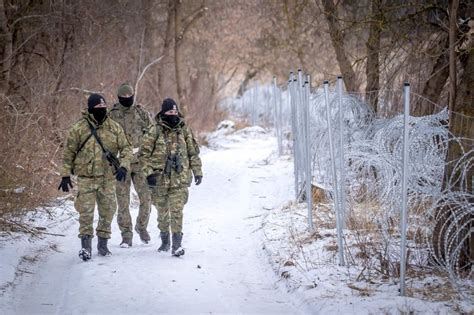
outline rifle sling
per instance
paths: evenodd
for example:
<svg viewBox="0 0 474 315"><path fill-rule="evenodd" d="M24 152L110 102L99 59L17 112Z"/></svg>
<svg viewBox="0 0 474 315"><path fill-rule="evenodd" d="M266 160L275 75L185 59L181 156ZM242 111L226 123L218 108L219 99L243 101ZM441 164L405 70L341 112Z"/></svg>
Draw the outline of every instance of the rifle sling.
<svg viewBox="0 0 474 315"><path fill-rule="evenodd" d="M86 120L88 124L91 131L91 135L93 135L100 146L104 154L105 153L107 152L107 151L103 145L103 144L99 137L98 137L96 129L92 125L88 120Z"/></svg>
<svg viewBox="0 0 474 315"><path fill-rule="evenodd" d="M96 128L87 120L86 120L88 124L91 131L91 133L95 138L100 146L104 154L110 154L113 159L117 161L117 165L113 164L115 165L110 164L115 168L116 171L120 166L119 161L117 157L111 152L105 148L102 142L98 136L97 133Z"/></svg>
<svg viewBox="0 0 474 315"><path fill-rule="evenodd" d="M79 148L76 152L76 156L77 156L84 146L90 138L92 135L92 133L87 136L87 137L82 143Z"/></svg>

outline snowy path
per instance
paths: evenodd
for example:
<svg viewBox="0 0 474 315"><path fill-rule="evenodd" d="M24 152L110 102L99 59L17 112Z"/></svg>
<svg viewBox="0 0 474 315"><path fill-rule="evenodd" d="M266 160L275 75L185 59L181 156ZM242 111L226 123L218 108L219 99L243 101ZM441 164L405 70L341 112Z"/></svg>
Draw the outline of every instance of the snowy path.
<svg viewBox="0 0 474 315"><path fill-rule="evenodd" d="M133 248L119 249L120 233L114 219L112 240L109 247L114 255L110 257L98 257L95 250L96 242L94 237L93 261L87 263L81 262L77 256L80 242L77 236L77 224L70 227L67 237L59 239L59 251L39 262L34 273L25 275L14 290L12 301L8 306L9 312L17 314L45 313L50 314L130 314L171 313L175 314L264 313L297 313L289 294L279 287L278 280L267 262L268 258L261 248L262 236L259 229L263 215L271 208L291 198L288 163L281 164L277 161L268 165L263 161L275 150L275 140L266 136L260 138L247 138L235 137L221 144L219 151L207 150L202 154L204 179L200 187L192 186L189 203L185 206L183 243L187 254L182 258L175 258L155 251L159 245L156 223L156 209L153 210L149 226L152 238L151 245L142 245L135 235ZM137 211L135 202L132 211L135 219Z"/></svg>

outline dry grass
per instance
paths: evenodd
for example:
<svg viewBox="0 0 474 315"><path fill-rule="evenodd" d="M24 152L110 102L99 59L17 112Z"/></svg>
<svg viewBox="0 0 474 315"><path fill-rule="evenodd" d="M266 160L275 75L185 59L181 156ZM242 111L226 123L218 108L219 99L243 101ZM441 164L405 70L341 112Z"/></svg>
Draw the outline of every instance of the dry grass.
<svg viewBox="0 0 474 315"><path fill-rule="evenodd" d="M361 288L352 283L348 283L347 286L353 290L355 290L359 296L366 297L370 296L373 294L373 290L367 289L369 288Z"/></svg>
<svg viewBox="0 0 474 315"><path fill-rule="evenodd" d="M238 130L253 126L246 120L244 119L236 119L238 120L234 120L235 125L235 129Z"/></svg>
<svg viewBox="0 0 474 315"><path fill-rule="evenodd" d="M39 113L27 114L16 113L5 110L5 114L0 118L0 125L5 132L1 132L0 139L2 146L0 153L0 217L19 215L49 201L57 195L56 186L59 178L56 174L60 148L58 143L55 139L55 134L48 120Z"/></svg>
<svg viewBox="0 0 474 315"><path fill-rule="evenodd" d="M324 248L326 251L335 252L339 249L338 248L337 244L333 243L331 244L325 245Z"/></svg>
<svg viewBox="0 0 474 315"><path fill-rule="evenodd" d="M325 191L321 188L317 186L313 185L312 184L311 188L313 204L316 205L322 203L327 203L327 200Z"/></svg>
<svg viewBox="0 0 474 315"><path fill-rule="evenodd" d="M457 295L457 290L448 282L443 283L432 283L426 284L421 288L416 288L412 287L407 289L409 296L417 297L434 301L440 301L438 302L447 301L451 301L453 297Z"/></svg>

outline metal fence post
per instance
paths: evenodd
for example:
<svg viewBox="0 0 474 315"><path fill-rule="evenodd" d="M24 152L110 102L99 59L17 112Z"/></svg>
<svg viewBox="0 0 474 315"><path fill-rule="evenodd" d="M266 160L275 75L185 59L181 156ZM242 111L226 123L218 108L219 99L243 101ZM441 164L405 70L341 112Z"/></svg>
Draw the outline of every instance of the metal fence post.
<svg viewBox="0 0 474 315"><path fill-rule="evenodd" d="M304 117L303 82L303 74L301 69L298 69L298 73L296 85L296 127L298 138L298 164L297 162L299 176L300 180L300 185L301 193L303 189L303 182L305 166L305 133L305 129L301 125L304 121Z"/></svg>
<svg viewBox="0 0 474 315"><path fill-rule="evenodd" d="M334 148L331 129L331 119L329 101L329 82L324 80L324 91L326 107L326 112L327 122L329 141L333 180L334 202L335 206L336 218L336 223L338 239L339 265L345 265L342 237L342 225L340 213L338 186Z"/></svg>
<svg viewBox="0 0 474 315"><path fill-rule="evenodd" d="M282 154L283 149L282 146L282 134L281 113L281 104L278 103L281 103L277 99L278 90L277 85L276 78L274 75L273 80L272 90L273 100L273 105L275 116L275 124L277 136L278 154L280 157Z"/></svg>
<svg viewBox="0 0 474 315"><path fill-rule="evenodd" d="M343 121L342 88L343 82L341 76L337 76L337 81L338 106L339 116L339 127L340 149L339 162L340 176L340 203L341 207L340 211L342 226L343 229L345 225L346 209L346 203L345 180L345 173L344 169L345 165L344 158L344 128Z"/></svg>
<svg viewBox="0 0 474 315"><path fill-rule="evenodd" d="M410 97L410 87L409 83L404 83L404 117L403 121L404 125L403 132L403 151L402 186L401 192L402 196L401 213L401 239L400 272L400 295L405 297L405 283L406 261L406 247L407 213L407 184L408 162L408 157L409 129L408 131L409 125Z"/></svg>
<svg viewBox="0 0 474 315"><path fill-rule="evenodd" d="M306 79L304 86L304 114L305 140L305 162L306 184L306 194L308 213L308 225L310 230L314 230L313 222L312 207L312 185L311 156L310 133L310 101L311 85L310 76L307 74Z"/></svg>
<svg viewBox="0 0 474 315"><path fill-rule="evenodd" d="M294 171L294 176L295 184L294 182L295 194L295 201L298 197L299 188L298 186L299 182L298 165L298 149L297 132L296 107L295 90L294 92L295 84L295 80L293 72L290 72L289 80L288 83L289 99L291 111L291 116L292 138L293 143Z"/></svg>

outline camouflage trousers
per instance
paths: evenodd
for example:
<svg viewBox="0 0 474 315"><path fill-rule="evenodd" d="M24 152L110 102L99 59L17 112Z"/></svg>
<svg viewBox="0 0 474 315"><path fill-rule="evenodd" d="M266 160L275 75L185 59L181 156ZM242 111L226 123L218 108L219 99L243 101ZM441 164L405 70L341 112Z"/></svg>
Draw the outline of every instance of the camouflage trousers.
<svg viewBox="0 0 474 315"><path fill-rule="evenodd" d="M117 182L116 187L116 191L118 208L117 221L123 237L132 238L133 234L133 226L129 208L130 202L130 195L131 183L133 182L134 187L138 195L140 203L139 208L139 212L136 221L136 230L146 230L148 225L151 208L151 194L146 181L146 178L140 170L138 164L132 164L132 173L127 177L125 182Z"/></svg>
<svg viewBox="0 0 474 315"><path fill-rule="evenodd" d="M78 190L74 204L75 208L79 213L79 237L86 235L94 235L93 230L94 213L96 202L97 204L99 218L96 230L96 235L106 239L110 238L111 232L111 225L116 208L115 189L115 178L107 178L103 176L97 177L78 177L78 183L77 181Z"/></svg>
<svg viewBox="0 0 474 315"><path fill-rule="evenodd" d="M152 189L152 195L153 203L158 211L158 227L161 232L167 232L171 229L171 233L182 232L183 216L183 209L188 200L188 188L184 187L166 188L157 186Z"/></svg>

